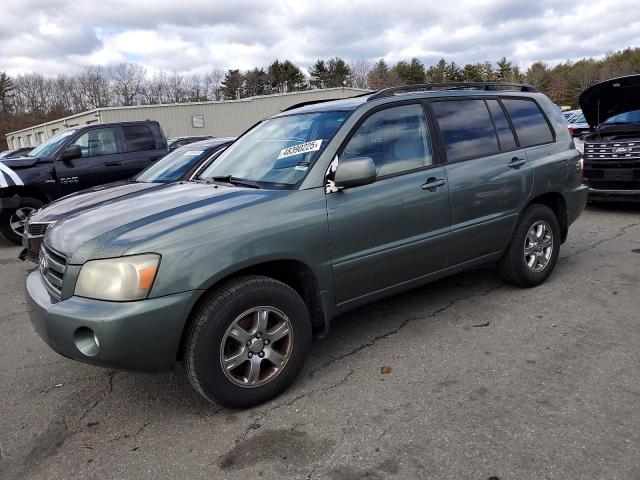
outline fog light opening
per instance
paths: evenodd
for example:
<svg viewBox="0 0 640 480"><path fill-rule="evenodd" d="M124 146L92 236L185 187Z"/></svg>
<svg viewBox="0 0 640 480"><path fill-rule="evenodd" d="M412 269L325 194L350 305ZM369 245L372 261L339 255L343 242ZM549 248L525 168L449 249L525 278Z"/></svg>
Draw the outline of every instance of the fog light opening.
<svg viewBox="0 0 640 480"><path fill-rule="evenodd" d="M99 348L99 341L97 336L93 330L87 327L80 327L74 331L74 342L76 347L83 355L92 357L98 354Z"/></svg>

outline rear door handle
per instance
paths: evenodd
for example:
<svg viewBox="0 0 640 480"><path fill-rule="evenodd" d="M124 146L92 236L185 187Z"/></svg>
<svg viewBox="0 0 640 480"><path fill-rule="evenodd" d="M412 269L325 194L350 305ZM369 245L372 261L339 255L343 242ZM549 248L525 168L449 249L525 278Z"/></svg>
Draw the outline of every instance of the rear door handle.
<svg viewBox="0 0 640 480"><path fill-rule="evenodd" d="M434 177L430 177L421 187L424 191L425 190L435 191L436 188L445 185L446 182L445 179L438 179Z"/></svg>
<svg viewBox="0 0 640 480"><path fill-rule="evenodd" d="M106 161L105 166L117 166L122 165L122 161L112 161L111 162L107 162Z"/></svg>
<svg viewBox="0 0 640 480"><path fill-rule="evenodd" d="M526 161L524 158L514 157L508 165L509 168L516 168L523 165Z"/></svg>

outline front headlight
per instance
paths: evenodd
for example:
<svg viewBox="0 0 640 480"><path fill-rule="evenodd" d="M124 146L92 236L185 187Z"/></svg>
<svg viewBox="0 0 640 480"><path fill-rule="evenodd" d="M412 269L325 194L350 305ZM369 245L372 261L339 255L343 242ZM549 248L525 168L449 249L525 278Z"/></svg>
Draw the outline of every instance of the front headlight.
<svg viewBox="0 0 640 480"><path fill-rule="evenodd" d="M82 267L75 286L75 296L112 301L129 301L145 299L148 295L153 285L160 262L160 256L156 254L145 254L109 259L88 261Z"/></svg>

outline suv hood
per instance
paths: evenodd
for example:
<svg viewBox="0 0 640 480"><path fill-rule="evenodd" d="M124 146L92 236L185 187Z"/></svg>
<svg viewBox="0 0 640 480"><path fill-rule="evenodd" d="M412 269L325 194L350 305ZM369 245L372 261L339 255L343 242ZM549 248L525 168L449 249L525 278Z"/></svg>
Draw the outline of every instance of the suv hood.
<svg viewBox="0 0 640 480"><path fill-rule="evenodd" d="M92 258L104 258L120 256L137 244L166 234L180 228L206 221L231 212L288 195L292 191L282 190L265 190L188 182L183 183L161 184L149 190L143 190L134 195L128 195L95 205L90 208L68 216L58 222L55 227L48 230L45 240L52 248L65 255L71 264L80 264Z"/></svg>
<svg viewBox="0 0 640 480"><path fill-rule="evenodd" d="M0 162L6 166L12 168L25 168L30 167L37 163L40 159L36 157L25 156L21 157L8 158L0 159Z"/></svg>
<svg viewBox="0 0 640 480"><path fill-rule="evenodd" d="M107 204L119 199L134 195L144 191L148 192L162 185L158 183L147 183L122 181L91 188L72 194L66 196L50 204L33 214L30 219L30 223L37 223L54 222L65 217L75 215L84 211L90 210L101 204Z"/></svg>
<svg viewBox="0 0 640 480"><path fill-rule="evenodd" d="M631 111L640 109L640 75L632 75L628 76L615 78L595 85L585 90L579 97L579 102L586 120L590 126L594 128L609 118L615 115Z"/></svg>

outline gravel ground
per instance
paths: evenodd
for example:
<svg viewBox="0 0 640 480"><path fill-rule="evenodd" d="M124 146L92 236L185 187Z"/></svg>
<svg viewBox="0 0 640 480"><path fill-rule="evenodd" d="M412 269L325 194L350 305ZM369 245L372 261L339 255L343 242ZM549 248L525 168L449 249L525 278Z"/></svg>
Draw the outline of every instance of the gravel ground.
<svg viewBox="0 0 640 480"><path fill-rule="evenodd" d="M328 337L314 342L306 367L290 390L272 402L246 411L229 411L209 404L192 391L181 368L163 375L110 371L67 360L50 350L35 334L26 315L22 281L28 266L15 260L19 250L0 239L0 478L217 478L384 479L388 478L479 479L640 479L640 207L590 207L572 228L553 276L539 288L524 290L505 285L491 268L477 269L359 309L337 319Z"/></svg>

